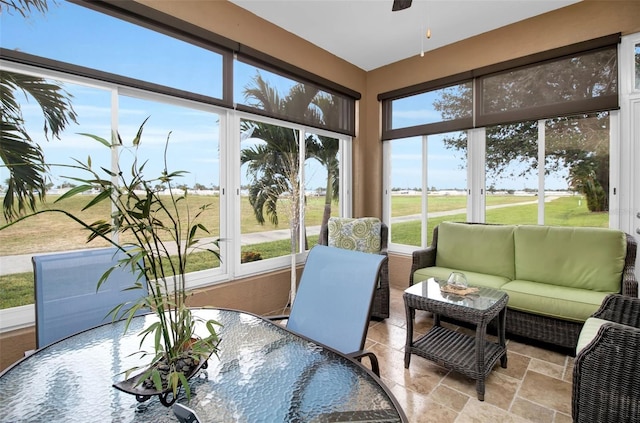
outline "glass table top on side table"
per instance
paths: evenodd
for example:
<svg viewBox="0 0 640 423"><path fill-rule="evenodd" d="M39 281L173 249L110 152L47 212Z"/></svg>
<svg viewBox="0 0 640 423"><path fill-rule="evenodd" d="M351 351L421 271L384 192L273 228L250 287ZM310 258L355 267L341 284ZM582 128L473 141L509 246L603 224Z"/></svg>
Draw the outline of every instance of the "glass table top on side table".
<svg viewBox="0 0 640 423"><path fill-rule="evenodd" d="M506 311L508 296L505 292L489 288L479 287L477 292L464 295L453 294L441 291L446 282L430 278L406 289L403 296L405 304L407 323L407 335L405 349L405 368L409 367L412 353L435 362L444 367L456 371L476 380L476 390L480 401L484 400L485 379L499 358L503 368L507 367L506 341L505 337ZM425 335L413 340L413 328L416 310L424 310L434 313L434 325ZM441 316L476 325L475 337L443 327L439 324ZM487 325L497 316L498 343L486 339Z"/></svg>

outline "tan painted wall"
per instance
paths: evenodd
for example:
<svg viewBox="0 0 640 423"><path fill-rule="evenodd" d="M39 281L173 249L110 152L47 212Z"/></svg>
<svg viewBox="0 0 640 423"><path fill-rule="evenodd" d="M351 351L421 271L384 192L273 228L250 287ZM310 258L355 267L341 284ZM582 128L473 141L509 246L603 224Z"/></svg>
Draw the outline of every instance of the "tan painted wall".
<svg viewBox="0 0 640 423"><path fill-rule="evenodd" d="M423 59L417 55L411 58L367 73L360 69L266 22L226 1L179 0L140 0L145 4L201 26L221 35L252 47L360 92L362 97L357 114L358 121L357 136L354 140L353 182L354 202L354 216L381 216L382 204L382 159L380 137L380 105L376 98L379 93L542 51L618 32L626 34L640 31L640 1L586 1L427 53ZM277 310L286 304L289 284L289 272L283 271L274 274L232 282L201 291L192 299L192 305L212 305L246 310L261 314ZM22 357L23 351L35 348L35 336L32 328L0 335L0 370ZM390 278L392 286L402 289L408 285L411 257L392 254L390 258Z"/></svg>

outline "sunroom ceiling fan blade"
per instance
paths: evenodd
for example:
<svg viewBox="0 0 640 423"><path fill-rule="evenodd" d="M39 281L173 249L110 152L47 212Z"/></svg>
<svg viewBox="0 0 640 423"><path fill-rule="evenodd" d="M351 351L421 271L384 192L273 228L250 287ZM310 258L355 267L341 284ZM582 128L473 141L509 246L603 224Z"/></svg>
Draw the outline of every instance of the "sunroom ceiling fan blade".
<svg viewBox="0 0 640 423"><path fill-rule="evenodd" d="M406 9L410 7L412 3L412 0L394 0L393 2L392 11L397 11Z"/></svg>

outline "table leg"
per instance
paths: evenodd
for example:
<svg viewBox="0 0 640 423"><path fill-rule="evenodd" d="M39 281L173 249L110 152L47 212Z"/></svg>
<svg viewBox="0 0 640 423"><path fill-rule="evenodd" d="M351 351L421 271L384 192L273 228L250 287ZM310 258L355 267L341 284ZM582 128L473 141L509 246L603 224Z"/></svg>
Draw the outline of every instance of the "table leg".
<svg viewBox="0 0 640 423"><path fill-rule="evenodd" d="M476 372L478 376L476 384L477 397L479 401L484 401L485 387L485 352L486 324L478 324L476 327L476 337L475 341L476 355Z"/></svg>
<svg viewBox="0 0 640 423"><path fill-rule="evenodd" d="M405 368L409 368L411 356L411 348L413 341L413 330L415 314L415 309L412 308L405 305L406 313L407 324L406 331L406 338L405 349L404 362Z"/></svg>
<svg viewBox="0 0 640 423"><path fill-rule="evenodd" d="M506 339L506 314L507 310L506 305L500 312L498 316L498 328L499 345L504 348L504 353L500 360L502 368L507 368L507 362Z"/></svg>

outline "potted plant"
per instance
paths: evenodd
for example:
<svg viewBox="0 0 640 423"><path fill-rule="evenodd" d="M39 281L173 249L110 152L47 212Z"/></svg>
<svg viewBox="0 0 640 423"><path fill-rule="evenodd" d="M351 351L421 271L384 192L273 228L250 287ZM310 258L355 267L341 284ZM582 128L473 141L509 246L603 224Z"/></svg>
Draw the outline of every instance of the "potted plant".
<svg viewBox="0 0 640 423"><path fill-rule="evenodd" d="M184 171L168 172L167 167L167 149L169 136L165 145L163 172L157 177L147 179L144 174L146 162L138 163L138 151L146 118L138 130L131 147L134 151L133 160L130 170L115 172L102 168L103 175L93 168L90 156L85 163L74 158L75 165L62 165L88 174L85 178L67 177L77 184L56 200L54 204L87 192L97 192L96 196L91 196L83 210L108 202L112 203L111 221L101 220L89 223L64 210L54 208L38 211L13 221L9 225L41 213L57 212L65 214L89 231L87 242L102 238L125 253L123 258L97 281L97 288L107 281L109 274L117 267L126 267L136 274L135 288L146 284L148 294L133 304L120 304L112 310L113 319L126 318L125 332L132 318L142 309L155 313L158 320L142 331L140 346L148 338L153 340L153 351L139 351L141 358L147 358L144 363L126 371L124 381L113 386L136 395L140 402L158 393L163 404L168 406L175 401L178 389L183 386L187 396L191 396L187 379L205 364L210 355L217 352L219 339L216 327L220 324L212 320L203 321L194 316L186 303L187 295L185 277L188 256L195 250L206 251L219 259L218 240L203 246L197 237L200 233L210 233L198 219L212 204L203 205L192 215L187 202L187 190L175 188L177 179L184 175ZM109 148L112 144L101 137L82 133ZM206 328L206 336L195 336L196 324ZM122 144L119 136L114 136L114 143ZM172 400L167 400L169 392L174 395ZM166 187L161 195L158 186ZM111 238L114 233L118 235L116 239Z"/></svg>

